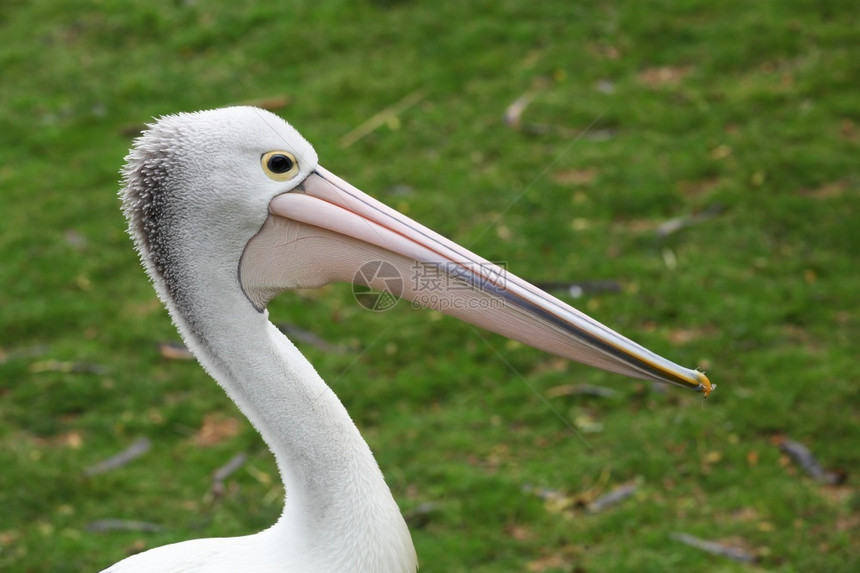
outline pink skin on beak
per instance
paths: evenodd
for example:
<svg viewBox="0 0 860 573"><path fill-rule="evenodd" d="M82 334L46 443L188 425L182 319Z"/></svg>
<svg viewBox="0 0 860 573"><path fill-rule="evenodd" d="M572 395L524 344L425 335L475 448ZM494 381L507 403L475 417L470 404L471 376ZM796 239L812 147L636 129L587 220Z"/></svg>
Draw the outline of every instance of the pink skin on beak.
<svg viewBox="0 0 860 573"><path fill-rule="evenodd" d="M358 271L366 263L383 262L392 266L403 280L395 282L403 290L394 294L550 353L627 376L679 385L709 394L715 387L702 372L684 368L650 351L545 292L375 200L319 166L296 189L273 198L269 205L270 215L258 233L247 245L240 265L240 282L249 299L259 311L277 294L291 288L312 288L334 281L362 283L377 290L391 289L392 282L378 276L367 280ZM445 277L444 288L426 292L426 281L409 279L416 277Z"/></svg>

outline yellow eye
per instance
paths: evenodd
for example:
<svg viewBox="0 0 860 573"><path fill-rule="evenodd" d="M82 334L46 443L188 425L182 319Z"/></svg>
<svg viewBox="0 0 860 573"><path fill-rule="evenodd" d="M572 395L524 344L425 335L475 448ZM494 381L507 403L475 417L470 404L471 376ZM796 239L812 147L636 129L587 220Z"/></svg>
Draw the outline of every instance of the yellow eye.
<svg viewBox="0 0 860 573"><path fill-rule="evenodd" d="M293 177L298 171L298 164L293 154L285 151L272 151L264 154L261 159L262 166L267 176L276 181L286 181Z"/></svg>

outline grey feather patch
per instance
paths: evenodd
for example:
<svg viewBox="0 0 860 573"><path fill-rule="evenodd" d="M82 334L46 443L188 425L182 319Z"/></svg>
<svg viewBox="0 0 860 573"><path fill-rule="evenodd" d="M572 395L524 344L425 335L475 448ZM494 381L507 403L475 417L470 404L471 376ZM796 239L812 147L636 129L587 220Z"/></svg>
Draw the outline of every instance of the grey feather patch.
<svg viewBox="0 0 860 573"><path fill-rule="evenodd" d="M184 176L183 130L176 127L175 116L169 116L152 125L136 142L126 159L126 163L122 171L123 187L120 193L123 211L128 221L128 229L143 263L157 287L161 286L164 292L180 310L187 307L189 293L185 281L181 280L185 266L178 236L182 217L182 208L178 190L182 188Z"/></svg>

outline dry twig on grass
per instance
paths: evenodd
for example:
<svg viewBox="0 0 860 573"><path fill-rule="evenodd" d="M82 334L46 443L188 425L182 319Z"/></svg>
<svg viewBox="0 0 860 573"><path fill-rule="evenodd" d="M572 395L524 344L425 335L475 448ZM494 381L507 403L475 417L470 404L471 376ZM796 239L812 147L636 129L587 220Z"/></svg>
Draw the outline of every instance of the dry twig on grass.
<svg viewBox="0 0 860 573"><path fill-rule="evenodd" d="M87 531L94 532L125 531L130 531L154 533L164 532L166 528L158 524L154 523L136 520L126 520L120 519L108 518L99 520L89 523L86 527Z"/></svg>
<svg viewBox="0 0 860 573"><path fill-rule="evenodd" d="M633 495L639 486L638 480L633 480L617 487L608 493L601 496L588 504L587 508L589 512L596 513L604 510L625 500Z"/></svg>
<svg viewBox="0 0 860 573"><path fill-rule="evenodd" d="M815 480L828 485L836 485L842 481L842 476L838 473L825 470L812 453L810 449L800 442L785 439L779 445L780 450L789 456L797 462L805 472Z"/></svg>
<svg viewBox="0 0 860 573"><path fill-rule="evenodd" d="M102 461L86 469L83 474L89 477L103 473L123 466L147 452L151 448L151 443L149 439L144 437L137 440L123 451Z"/></svg>
<svg viewBox="0 0 860 573"><path fill-rule="evenodd" d="M410 107L414 106L425 98L425 96L422 90L416 90L403 98L394 104L382 110L340 138L339 143L341 148L347 148L368 135L397 116Z"/></svg>
<svg viewBox="0 0 860 573"><path fill-rule="evenodd" d="M214 497L219 497L223 496L224 490L224 484L225 480L243 465L247 459L246 453L238 453L231 458L228 462L216 470L213 474L211 492Z"/></svg>
<svg viewBox="0 0 860 573"><path fill-rule="evenodd" d="M672 538L685 544L709 553L731 559L735 561L746 563L755 563L758 559L757 555L743 548L729 546L719 542L704 540L685 533L673 533Z"/></svg>

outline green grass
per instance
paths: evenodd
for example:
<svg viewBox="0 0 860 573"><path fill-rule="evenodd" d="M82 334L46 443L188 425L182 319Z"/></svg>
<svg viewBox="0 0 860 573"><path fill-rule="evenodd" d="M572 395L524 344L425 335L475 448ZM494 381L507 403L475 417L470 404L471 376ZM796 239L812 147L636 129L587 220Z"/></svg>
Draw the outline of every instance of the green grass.
<svg viewBox="0 0 860 573"><path fill-rule="evenodd" d="M0 571L96 571L134 551L195 537L236 535L262 530L279 515L281 498L274 462L253 430L196 363L161 359L156 343L177 338L133 254L115 196L129 128L154 116L282 95L290 99L281 113L314 143L325 166L409 215L531 280L615 279L625 289L571 301L598 319L682 364L705 367L719 388L709 400L671 387L665 393L483 334L520 375L513 373L469 326L403 305L384 313L364 312L345 285L283 295L272 305L272 315L352 349L343 355L302 347L363 429L404 512L432 504L412 528L423 571L855 571L860 561L860 447L860 379L854 369L860 330L860 96L859 20L853 2L772 1L460 2L359 1L282 3L5 0L0 8L0 519ZM544 489L572 498L603 493L634 478L641 481L634 497L599 514L551 505L533 492ZM547 398L572 423L597 422L599 431L575 436L540 398L556 386L584 381L616 390L614 398ZM782 435L807 444L825 468L846 475L840 486L819 485L777 450ZM670 537L678 531L747 548L759 555L759 566L742 565L681 544ZM339 137L417 89L425 99L345 150ZM148 454L122 468L87 479L82 472L141 437L154 442ZM536 95L522 120L554 127L536 136L512 130L501 121L506 106L531 89ZM163 525L164 532L89 532L86 525L103 518L137 519ZM665 220L716 207L720 215L661 239L654 229ZM250 456L217 499L209 495L212 472L240 451ZM204 421L242 420L211 446L194 445ZM96 373L63 372L49 361L98 364Z"/></svg>

